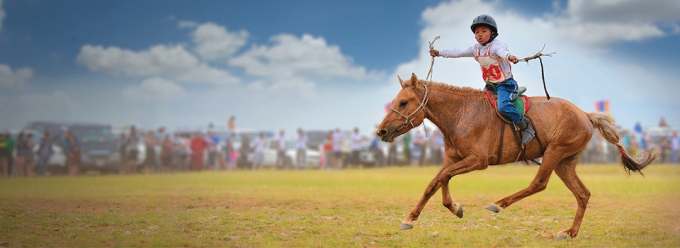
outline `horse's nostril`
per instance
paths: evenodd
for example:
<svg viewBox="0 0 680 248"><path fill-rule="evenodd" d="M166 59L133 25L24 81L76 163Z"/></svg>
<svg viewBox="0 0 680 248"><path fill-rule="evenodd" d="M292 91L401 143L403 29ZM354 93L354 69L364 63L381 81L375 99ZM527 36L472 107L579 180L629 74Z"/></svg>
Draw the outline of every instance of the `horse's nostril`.
<svg viewBox="0 0 680 248"><path fill-rule="evenodd" d="M378 131L377 134L379 137L385 136L387 133L387 131L383 129L383 130Z"/></svg>

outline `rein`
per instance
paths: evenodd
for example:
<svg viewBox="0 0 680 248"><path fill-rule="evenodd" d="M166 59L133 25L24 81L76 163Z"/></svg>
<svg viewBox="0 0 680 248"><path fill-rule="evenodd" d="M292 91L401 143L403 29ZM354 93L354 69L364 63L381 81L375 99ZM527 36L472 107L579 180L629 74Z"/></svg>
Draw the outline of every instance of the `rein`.
<svg viewBox="0 0 680 248"><path fill-rule="evenodd" d="M428 91L427 84L423 83L424 89L425 87L425 92L422 101L421 101L419 106L410 114L409 115L405 115L394 109L394 108L390 107L390 110L394 111L396 113L405 118L405 120L402 124L397 130L397 131L402 129L410 124L412 128L416 128L412 121L415 120L415 116L412 120L411 117L419 113L420 112L425 110L425 106L429 100L428 95L429 89Z"/></svg>
<svg viewBox="0 0 680 248"><path fill-rule="evenodd" d="M410 124L412 128L416 128L412 121L416 118L410 119L410 118L421 111L425 111L425 107L428 101L429 101L428 94L429 91L426 83L422 83L425 89L425 92L422 100L418 108L414 110L411 114L407 115L403 114L391 107L390 109L401 116L405 118L404 123L396 130L398 131L402 129ZM430 80L432 83L432 74L435 57L432 55L431 66L425 80ZM429 42L429 46L430 50L434 49L434 42L440 38L440 36L436 36L433 41ZM425 125L423 125L426 137L428 134L427 129Z"/></svg>

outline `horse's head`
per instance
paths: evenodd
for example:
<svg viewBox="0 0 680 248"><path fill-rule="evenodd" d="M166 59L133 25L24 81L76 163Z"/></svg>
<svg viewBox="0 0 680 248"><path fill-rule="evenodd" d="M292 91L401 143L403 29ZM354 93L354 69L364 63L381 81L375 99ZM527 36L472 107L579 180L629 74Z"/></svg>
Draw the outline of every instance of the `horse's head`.
<svg viewBox="0 0 680 248"><path fill-rule="evenodd" d="M418 79L414 73L409 80L403 80L399 77L399 81L402 87L402 89L394 99L391 104L390 112L386 115L384 119L377 129L376 134L380 137L382 141L391 142L398 136L403 134L422 123L425 117L425 113L424 109L427 101L427 88L423 83L422 87L418 87Z"/></svg>

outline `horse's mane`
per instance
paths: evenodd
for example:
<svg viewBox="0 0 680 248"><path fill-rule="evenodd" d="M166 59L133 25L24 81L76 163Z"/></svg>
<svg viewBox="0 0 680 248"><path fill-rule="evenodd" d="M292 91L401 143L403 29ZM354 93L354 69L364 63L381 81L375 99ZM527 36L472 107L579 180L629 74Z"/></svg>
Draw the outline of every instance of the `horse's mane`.
<svg viewBox="0 0 680 248"><path fill-rule="evenodd" d="M428 89L436 91L441 91L452 94L461 95L476 96L480 97L484 96L482 90L466 86L457 86L441 82L429 81L430 80L419 79L417 83L427 84Z"/></svg>

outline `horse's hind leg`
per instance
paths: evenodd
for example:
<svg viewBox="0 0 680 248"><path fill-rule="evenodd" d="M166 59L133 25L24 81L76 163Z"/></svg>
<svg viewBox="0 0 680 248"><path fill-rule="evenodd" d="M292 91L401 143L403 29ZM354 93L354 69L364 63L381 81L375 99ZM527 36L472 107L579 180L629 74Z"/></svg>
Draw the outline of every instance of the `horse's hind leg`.
<svg viewBox="0 0 680 248"><path fill-rule="evenodd" d="M501 210L520 200L543 190L546 188L550 177L556 165L560 161L556 161L556 156L545 156L536 176L527 188L521 190L514 194L497 201L490 205L485 208L489 210L497 213Z"/></svg>
<svg viewBox="0 0 680 248"><path fill-rule="evenodd" d="M556 174L560 177L567 187L573 193L577 200L578 206L574 220L571 228L558 233L556 237L558 239L564 239L568 237L577 237L583 217L590 197L590 193L589 191L578 177L575 170L576 165L578 161L578 154L567 158L560 162L555 169Z"/></svg>

